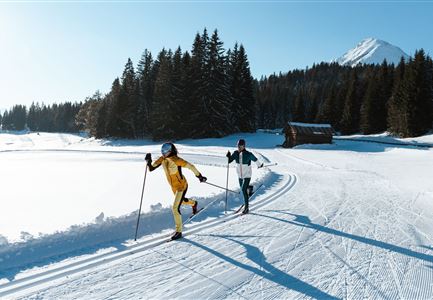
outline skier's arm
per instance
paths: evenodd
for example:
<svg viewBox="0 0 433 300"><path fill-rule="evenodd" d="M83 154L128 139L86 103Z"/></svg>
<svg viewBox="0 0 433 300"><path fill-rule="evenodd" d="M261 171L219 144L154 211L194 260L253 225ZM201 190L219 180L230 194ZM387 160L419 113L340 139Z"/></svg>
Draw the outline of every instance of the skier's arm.
<svg viewBox="0 0 433 300"><path fill-rule="evenodd" d="M250 151L251 159L251 160L255 162L258 168L259 168L263 167L263 163L258 160L256 156L252 153Z"/></svg>
<svg viewBox="0 0 433 300"><path fill-rule="evenodd" d="M177 158L173 160L178 166L187 168L191 170L199 180L201 182L206 182L207 180L207 178L203 176L202 175L196 168L194 165L178 157Z"/></svg>
<svg viewBox="0 0 433 300"><path fill-rule="evenodd" d="M177 159L175 160L173 160L178 166L187 168L191 170L197 177L201 174L196 168L194 165L186 161L181 158L177 157Z"/></svg>
<svg viewBox="0 0 433 300"><path fill-rule="evenodd" d="M238 158L239 154L238 150L237 152L236 150L234 153L229 156L230 155L227 155L228 159L228 163L230 163ZM228 154L231 152L226 153Z"/></svg>
<svg viewBox="0 0 433 300"><path fill-rule="evenodd" d="M228 157L228 162L229 164L233 161L231 152L229 150L226 155L227 159Z"/></svg>
<svg viewBox="0 0 433 300"><path fill-rule="evenodd" d="M156 169L161 165L163 158L164 157L161 157L156 160L156 161L152 163L151 160L147 160L147 166L149 167L149 171L151 172Z"/></svg>

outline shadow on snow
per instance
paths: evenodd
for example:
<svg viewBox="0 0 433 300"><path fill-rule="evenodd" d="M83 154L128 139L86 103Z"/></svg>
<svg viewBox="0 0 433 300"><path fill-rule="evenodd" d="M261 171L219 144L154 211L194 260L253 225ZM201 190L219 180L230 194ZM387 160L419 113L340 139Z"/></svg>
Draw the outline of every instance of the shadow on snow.
<svg viewBox="0 0 433 300"><path fill-rule="evenodd" d="M414 251L403 247L380 241L369 238L356 235L337 230L323 226L318 224L312 223L308 216L294 214L279 210L273 210L271 211L287 215L294 216L295 220L291 221L266 215L257 213L250 213L255 215L294 225L299 226L338 236L349 239L380 248L404 255L431 263L433 263L433 256L427 254Z"/></svg>
<svg viewBox="0 0 433 300"><path fill-rule="evenodd" d="M328 294L305 282L278 269L268 262L263 254L258 247L245 243L236 239L236 236L218 235L210 235L213 237L219 237L236 243L245 248L246 252L246 257L256 264L262 267L262 269L240 262L213 249L191 240L185 239L185 242L189 243L198 248L200 248L212 254L217 257L226 261L239 268L247 270L277 284L284 287L298 292L312 298L321 299L338 299L338 298Z"/></svg>

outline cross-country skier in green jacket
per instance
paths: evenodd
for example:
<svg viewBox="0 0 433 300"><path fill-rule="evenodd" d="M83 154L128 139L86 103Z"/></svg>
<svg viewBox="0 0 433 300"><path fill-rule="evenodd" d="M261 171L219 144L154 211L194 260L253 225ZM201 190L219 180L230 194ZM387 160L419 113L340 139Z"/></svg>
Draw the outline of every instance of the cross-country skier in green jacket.
<svg viewBox="0 0 433 300"><path fill-rule="evenodd" d="M229 150L226 155L228 158L228 162L231 163L234 159L237 164L237 172L238 174L240 187L241 187L245 202L243 212L244 214L249 212L249 195L248 190L251 179L252 173L251 161L255 162L259 168L263 167L263 163L258 160L254 155L254 154L246 150L246 144L244 139L240 139L237 143L238 150L236 150L232 155Z"/></svg>

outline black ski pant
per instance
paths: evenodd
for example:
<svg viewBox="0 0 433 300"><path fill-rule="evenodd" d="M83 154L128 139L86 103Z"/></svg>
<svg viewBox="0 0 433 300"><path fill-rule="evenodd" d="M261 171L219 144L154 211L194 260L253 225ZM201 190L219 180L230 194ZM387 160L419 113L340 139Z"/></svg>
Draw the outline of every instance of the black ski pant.
<svg viewBox="0 0 433 300"><path fill-rule="evenodd" d="M252 178L243 178L245 179L239 178L239 182L244 198L245 203L245 207L248 208L249 206L249 201L248 203L249 197L248 192L247 192L251 179Z"/></svg>

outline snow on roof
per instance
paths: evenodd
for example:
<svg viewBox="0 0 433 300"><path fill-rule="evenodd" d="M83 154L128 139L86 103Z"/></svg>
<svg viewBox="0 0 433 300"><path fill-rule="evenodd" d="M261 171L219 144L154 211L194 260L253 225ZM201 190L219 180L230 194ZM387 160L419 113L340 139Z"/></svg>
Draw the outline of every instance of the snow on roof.
<svg viewBox="0 0 433 300"><path fill-rule="evenodd" d="M288 122L288 125L294 126L305 127L316 127L327 128L331 128L331 125L329 124L314 124L308 123L292 122Z"/></svg>

